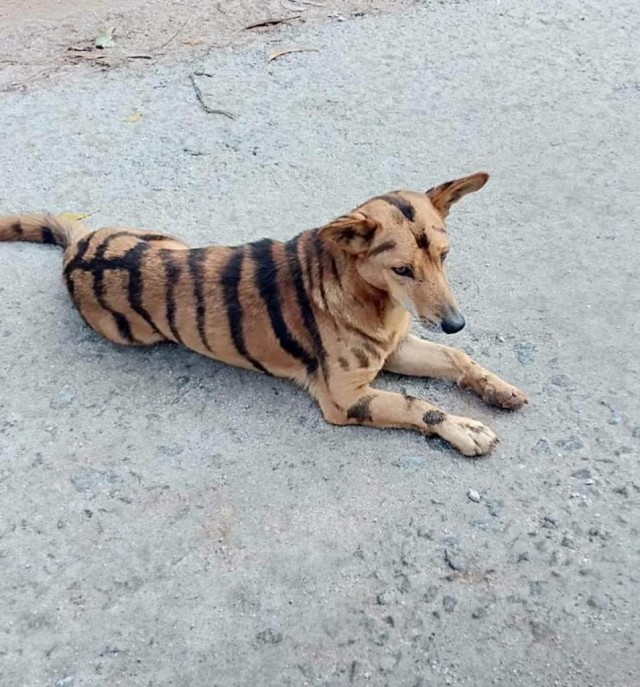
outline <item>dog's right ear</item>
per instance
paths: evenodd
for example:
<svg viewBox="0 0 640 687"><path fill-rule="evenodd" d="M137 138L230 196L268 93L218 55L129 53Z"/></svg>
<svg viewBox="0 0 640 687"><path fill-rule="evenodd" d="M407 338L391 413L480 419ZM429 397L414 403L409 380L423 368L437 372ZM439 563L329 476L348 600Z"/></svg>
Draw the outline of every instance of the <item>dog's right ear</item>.
<svg viewBox="0 0 640 687"><path fill-rule="evenodd" d="M319 235L322 240L332 244L341 250L350 254L355 255L367 252L380 225L378 221L367 216L361 212L353 212L338 218L319 230Z"/></svg>

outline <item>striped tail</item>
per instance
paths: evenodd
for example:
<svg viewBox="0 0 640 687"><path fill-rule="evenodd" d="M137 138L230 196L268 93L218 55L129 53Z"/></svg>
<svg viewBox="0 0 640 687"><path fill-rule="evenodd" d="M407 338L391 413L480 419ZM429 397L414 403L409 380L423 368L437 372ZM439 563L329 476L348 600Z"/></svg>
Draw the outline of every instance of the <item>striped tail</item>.
<svg viewBox="0 0 640 687"><path fill-rule="evenodd" d="M0 217L0 241L22 241L58 245L65 248L90 232L89 228L85 224L78 220L61 217L50 214L34 215L20 215Z"/></svg>

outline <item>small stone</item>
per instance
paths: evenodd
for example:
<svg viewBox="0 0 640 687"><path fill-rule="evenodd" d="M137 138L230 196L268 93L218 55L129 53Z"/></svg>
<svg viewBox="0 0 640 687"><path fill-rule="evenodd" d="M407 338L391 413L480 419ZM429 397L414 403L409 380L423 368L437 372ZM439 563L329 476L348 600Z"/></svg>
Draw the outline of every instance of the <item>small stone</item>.
<svg viewBox="0 0 640 687"><path fill-rule="evenodd" d="M573 539L567 535L565 535L562 540L561 543L562 546L573 549L575 548L575 543Z"/></svg>
<svg viewBox="0 0 640 687"><path fill-rule="evenodd" d="M544 591L546 584L545 582L538 580L530 580L529 583L530 594L536 596L542 595Z"/></svg>
<svg viewBox="0 0 640 687"><path fill-rule="evenodd" d="M572 473L572 476L579 479L588 479L592 477L591 471L587 468L583 468L578 470L577 470Z"/></svg>
<svg viewBox="0 0 640 687"><path fill-rule="evenodd" d="M557 529L558 525L556 520L552 516L544 515L541 522L543 528L550 529Z"/></svg>
<svg viewBox="0 0 640 687"><path fill-rule="evenodd" d="M499 517L504 506L504 501L497 499L487 499L486 504L489 514L493 517Z"/></svg>
<svg viewBox="0 0 640 687"><path fill-rule="evenodd" d="M473 610L473 611L471 615L472 618L476 619L480 619L485 617L488 615L488 611L486 607L482 606L480 606Z"/></svg>
<svg viewBox="0 0 640 687"><path fill-rule="evenodd" d="M67 386L57 392L50 404L50 407L54 410L58 410L63 409L71 405L75 398L75 391Z"/></svg>
<svg viewBox="0 0 640 687"><path fill-rule="evenodd" d="M556 444L558 447L568 451L575 451L580 449L584 447L584 443L580 437L576 435L572 435L565 439L558 440Z"/></svg>
<svg viewBox="0 0 640 687"><path fill-rule="evenodd" d="M73 687L75 680L75 676L67 676L54 682L55 687Z"/></svg>
<svg viewBox="0 0 640 687"><path fill-rule="evenodd" d="M428 603L434 600L437 596L439 591L439 587L435 585L430 585L423 596L424 601Z"/></svg>
<svg viewBox="0 0 640 687"><path fill-rule="evenodd" d="M519 361L522 365L528 365L534 362L537 349L535 344L527 342L514 343L513 349Z"/></svg>
<svg viewBox="0 0 640 687"><path fill-rule="evenodd" d="M529 625L534 639L536 641L543 641L548 640L554 636L554 633L550 626L545 623L537 621L530 621Z"/></svg>
<svg viewBox="0 0 640 687"><path fill-rule="evenodd" d="M469 571L470 567L469 562L460 553L454 552L450 549L445 549L444 556L445 561L451 569L459 572L466 573Z"/></svg>
<svg viewBox="0 0 640 687"><path fill-rule="evenodd" d="M435 535L435 531L425 526L419 526L417 529L417 533L418 537L424 538L429 540L433 540Z"/></svg>
<svg viewBox="0 0 640 687"><path fill-rule="evenodd" d="M476 503L480 502L482 497L481 496L477 491L473 489L469 489L467 493L468 498L472 501Z"/></svg>
<svg viewBox="0 0 640 687"><path fill-rule="evenodd" d="M444 596L442 601L445 612L449 613L453 612L458 602L456 598L449 595Z"/></svg>
<svg viewBox="0 0 640 687"><path fill-rule="evenodd" d="M530 560L530 556L529 552L525 551L526 552L521 552L518 556L517 561L518 563L528 561Z"/></svg>
<svg viewBox="0 0 640 687"><path fill-rule="evenodd" d="M389 595L385 592L379 592L376 598L376 601L378 605L385 606L390 604L390 599Z"/></svg>
<svg viewBox="0 0 640 687"><path fill-rule="evenodd" d="M401 581L398 587L400 593L405 594L409 592L412 588L412 584L410 578L406 575L400 575Z"/></svg>
<svg viewBox="0 0 640 687"><path fill-rule="evenodd" d="M282 642L283 636L281 632L274 632L272 629L268 628L256 634L257 641L262 644L269 644L273 645L278 644Z"/></svg>
<svg viewBox="0 0 640 687"><path fill-rule="evenodd" d="M614 487L612 491L613 491L613 493L619 494L625 497L629 497L629 490L627 486L628 485L619 485L621 486Z"/></svg>
<svg viewBox="0 0 640 687"><path fill-rule="evenodd" d="M503 343L505 342L505 338L503 335L499 334L496 335L496 340L501 343Z"/></svg>
<svg viewBox="0 0 640 687"><path fill-rule="evenodd" d="M550 453L551 449L549 441L545 438L540 438L533 447L532 451L536 454L546 454Z"/></svg>

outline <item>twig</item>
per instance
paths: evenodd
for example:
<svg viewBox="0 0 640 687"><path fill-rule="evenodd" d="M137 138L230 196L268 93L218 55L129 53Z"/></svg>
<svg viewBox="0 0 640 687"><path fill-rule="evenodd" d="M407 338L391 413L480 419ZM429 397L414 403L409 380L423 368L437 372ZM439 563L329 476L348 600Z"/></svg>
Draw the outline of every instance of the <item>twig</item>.
<svg viewBox="0 0 640 687"><path fill-rule="evenodd" d="M156 52L158 52L168 45L171 42L185 29L188 23L189 22L185 22L169 39L159 46L153 50Z"/></svg>
<svg viewBox="0 0 640 687"><path fill-rule="evenodd" d="M26 78L20 81L11 84L0 90L7 91L18 88L28 82L46 73L49 73L54 71L58 68L54 67L48 67L38 71Z"/></svg>
<svg viewBox="0 0 640 687"><path fill-rule="evenodd" d="M248 25L244 27L244 30L249 30L263 27L270 26L300 18L302 14L297 14L284 17L282 17L262 20Z"/></svg>
<svg viewBox="0 0 640 687"><path fill-rule="evenodd" d="M217 114L222 115L232 120L236 119L235 115L227 111L219 109L214 109L209 106L205 101L201 91L195 80L195 75L191 73L190 78L192 84L198 101L204 111L209 114Z"/></svg>

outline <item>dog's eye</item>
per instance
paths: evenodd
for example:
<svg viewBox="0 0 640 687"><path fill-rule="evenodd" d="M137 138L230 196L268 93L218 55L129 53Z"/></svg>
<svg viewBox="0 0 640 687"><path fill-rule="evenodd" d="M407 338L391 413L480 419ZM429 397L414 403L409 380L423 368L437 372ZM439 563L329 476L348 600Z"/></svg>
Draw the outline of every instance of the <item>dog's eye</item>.
<svg viewBox="0 0 640 687"><path fill-rule="evenodd" d="M448 254L448 251L442 253L441 258L441 262L444 263L447 258Z"/></svg>
<svg viewBox="0 0 640 687"><path fill-rule="evenodd" d="M392 267L393 272L399 276L409 278L413 278L414 274L412 268L407 266L401 266L399 267Z"/></svg>

